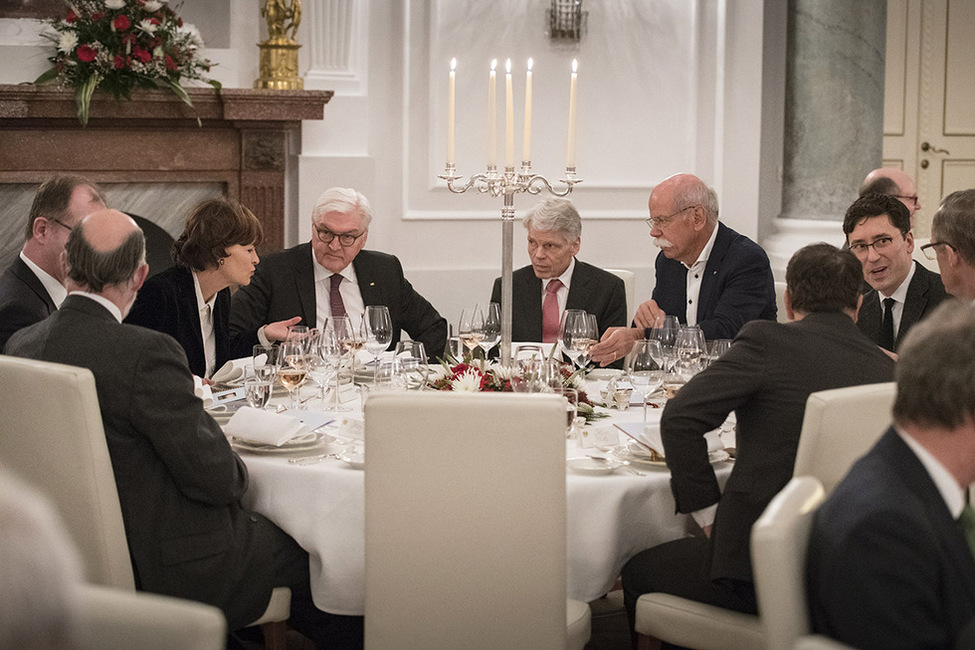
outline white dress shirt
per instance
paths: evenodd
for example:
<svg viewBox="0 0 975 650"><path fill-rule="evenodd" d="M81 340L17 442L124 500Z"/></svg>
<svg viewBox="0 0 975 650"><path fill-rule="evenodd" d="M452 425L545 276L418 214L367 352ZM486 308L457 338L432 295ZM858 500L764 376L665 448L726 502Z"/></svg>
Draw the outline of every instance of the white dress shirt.
<svg viewBox="0 0 975 650"><path fill-rule="evenodd" d="M891 309L893 324L893 330L894 340L896 341L909 287L916 270L916 262L911 264L909 272L903 282L897 287L893 293L888 296L878 291L882 316L884 308L883 300L887 298L893 298L895 302Z"/></svg>
<svg viewBox="0 0 975 650"><path fill-rule="evenodd" d="M364 302L359 291L357 279L353 265L349 265L339 273L343 279L339 287L340 294L347 314L353 326L358 326L365 310ZM331 319L330 292L330 277L334 274L320 265L312 250L316 300L316 327L320 329L324 328L327 318Z"/></svg>
<svg viewBox="0 0 975 650"><path fill-rule="evenodd" d="M686 325L694 325L698 323L697 314L699 299L699 295L707 262L715 241L718 229L716 224L705 246L702 250L696 262L690 266L685 265L688 270L686 277L686 295L687 299L685 315Z"/></svg>
<svg viewBox="0 0 975 650"><path fill-rule="evenodd" d="M123 319L121 311L115 303L100 295L88 292L80 291L73 291L70 295L76 295L83 296L100 304L108 310L119 323L122 323Z"/></svg>
<svg viewBox="0 0 975 650"><path fill-rule="evenodd" d="M217 294L215 293L208 302L204 300L196 272L192 271L194 286L199 313L199 318L206 362L205 378L211 378L216 369L215 334L213 320L213 311Z"/></svg>

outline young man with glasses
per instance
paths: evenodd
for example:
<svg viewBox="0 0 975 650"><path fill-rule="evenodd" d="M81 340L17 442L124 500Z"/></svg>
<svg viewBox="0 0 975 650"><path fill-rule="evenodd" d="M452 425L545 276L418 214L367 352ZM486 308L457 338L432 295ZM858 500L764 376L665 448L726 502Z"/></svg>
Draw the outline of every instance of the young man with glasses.
<svg viewBox="0 0 975 650"><path fill-rule="evenodd" d="M876 344L892 352L896 350L900 342L912 326L934 310L947 296L939 276L913 261L914 239L910 227L910 214L903 202L892 196L874 193L861 196L848 209L844 217L843 228L848 246L862 265L864 281L872 288L864 294L856 325Z"/></svg>
<svg viewBox="0 0 975 650"><path fill-rule="evenodd" d="M930 259L937 259L945 289L953 296L963 301L975 301L975 188L950 193L942 202L932 221L931 242L922 247L924 254Z"/></svg>
<svg viewBox="0 0 975 650"><path fill-rule="evenodd" d="M310 242L268 256L259 264L250 284L234 294L229 325L233 334L258 327L262 324L300 316L304 325L321 328L331 316L347 315L358 324L367 305L384 305L388 307L393 325L392 348L400 339L401 331L405 330L413 340L421 341L429 354L434 355L445 349L447 330L446 321L429 302L420 295L405 278L399 260L392 255L364 249L373 214L367 198L354 189L334 187L327 190L320 196L312 213L313 234Z"/></svg>

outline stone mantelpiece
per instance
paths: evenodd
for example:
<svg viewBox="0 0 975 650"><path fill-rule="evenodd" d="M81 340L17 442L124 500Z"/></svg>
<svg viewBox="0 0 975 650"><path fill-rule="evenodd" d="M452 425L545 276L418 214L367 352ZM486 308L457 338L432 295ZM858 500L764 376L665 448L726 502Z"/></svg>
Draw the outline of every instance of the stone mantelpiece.
<svg viewBox="0 0 975 650"><path fill-rule="evenodd" d="M78 172L100 183L152 182L161 183L222 183L229 198L243 202L259 217L266 233L262 249L269 252L283 247L286 196L289 190L290 167L299 151L301 120L323 119L324 105L332 98L332 91L280 91L196 88L186 89L194 105L190 108L168 91L135 91L133 99L116 101L110 94L97 93L92 100L88 127L79 125L73 93L31 85L0 85L0 183L38 183L55 172Z"/></svg>

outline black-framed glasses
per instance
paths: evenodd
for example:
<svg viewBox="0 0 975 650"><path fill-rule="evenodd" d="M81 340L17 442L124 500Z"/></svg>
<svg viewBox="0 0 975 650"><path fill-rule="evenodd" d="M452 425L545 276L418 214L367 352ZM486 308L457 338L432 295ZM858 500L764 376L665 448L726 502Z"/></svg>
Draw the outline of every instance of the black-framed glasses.
<svg viewBox="0 0 975 650"><path fill-rule="evenodd" d="M918 195L917 194L913 195L893 195L893 197L899 199L907 201L911 201L915 206L917 206L919 199Z"/></svg>
<svg viewBox="0 0 975 650"><path fill-rule="evenodd" d="M73 230L73 226L69 226L58 219L53 217L45 217L48 221L52 221L60 225L66 229L69 233Z"/></svg>
<svg viewBox="0 0 975 650"><path fill-rule="evenodd" d="M651 229L655 227L660 228L664 227L678 215L690 209L697 207L697 204L693 204L677 211L669 215L661 217L649 217L646 221L647 224Z"/></svg>
<svg viewBox="0 0 975 650"><path fill-rule="evenodd" d="M315 226L318 239L323 243L330 244L336 238L338 238L339 244L343 247L348 247L353 245L357 239L364 235L366 230L356 235L349 233L338 234L326 229Z"/></svg>
<svg viewBox="0 0 975 650"><path fill-rule="evenodd" d="M920 249L926 258L930 260L937 260L936 247L941 246L947 246L955 250L955 249L950 243L942 241L934 241L920 246Z"/></svg>
<svg viewBox="0 0 975 650"><path fill-rule="evenodd" d="M882 253L886 249L891 246L894 240L892 236L882 236L869 243L860 242L849 245L849 250L858 257L865 257L871 247L878 253Z"/></svg>

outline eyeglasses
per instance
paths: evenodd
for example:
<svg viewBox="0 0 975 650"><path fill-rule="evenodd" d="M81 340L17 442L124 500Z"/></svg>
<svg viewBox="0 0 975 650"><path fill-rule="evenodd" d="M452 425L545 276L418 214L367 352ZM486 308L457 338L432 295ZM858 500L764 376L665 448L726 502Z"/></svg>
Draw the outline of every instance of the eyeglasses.
<svg viewBox="0 0 975 650"><path fill-rule="evenodd" d="M871 247L878 253L880 253L891 246L894 240L889 236L882 236L870 243L854 243L849 246L849 250L858 257L866 257Z"/></svg>
<svg viewBox="0 0 975 650"><path fill-rule="evenodd" d="M68 232L72 232L73 228L72 226L69 226L58 219L53 217L46 217L48 221L52 221L60 225L65 228Z"/></svg>
<svg viewBox="0 0 975 650"><path fill-rule="evenodd" d="M651 229L655 227L662 228L666 225L678 215L690 209L697 207L697 203L681 209L669 215L661 217L651 217L646 219L646 223Z"/></svg>
<svg viewBox="0 0 975 650"><path fill-rule="evenodd" d="M338 234L324 228L320 228L316 226L315 228L318 238L322 243L329 244L336 238L338 238L339 244L343 247L348 247L353 245L357 239L364 235L366 231L361 232L357 235L346 233Z"/></svg>
<svg viewBox="0 0 975 650"><path fill-rule="evenodd" d="M955 248L949 243L942 241L934 241L920 246L920 249L926 258L930 260L936 260L937 257L935 248L939 246L947 246L955 250Z"/></svg>
<svg viewBox="0 0 975 650"><path fill-rule="evenodd" d="M899 199L912 202L916 206L917 206L919 198L917 194L913 195L893 195L893 197Z"/></svg>

